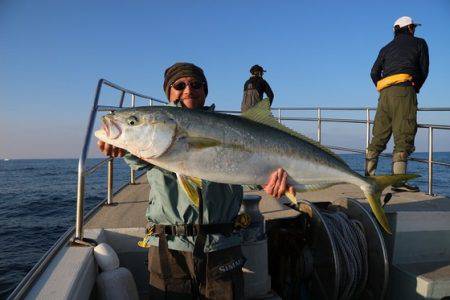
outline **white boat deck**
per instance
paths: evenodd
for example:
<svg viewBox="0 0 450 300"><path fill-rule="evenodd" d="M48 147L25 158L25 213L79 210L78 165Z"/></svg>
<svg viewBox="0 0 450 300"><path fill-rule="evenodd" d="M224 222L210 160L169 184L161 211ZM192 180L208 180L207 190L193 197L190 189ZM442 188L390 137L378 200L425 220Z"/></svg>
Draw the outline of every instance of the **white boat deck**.
<svg viewBox="0 0 450 300"><path fill-rule="evenodd" d="M443 196L430 196L423 193L396 192L385 208L386 212L394 234L384 236L389 255L389 260L391 264L390 277L390 287L388 291L388 298L394 298L401 295L405 296L405 291L412 291L408 299L434 298L450 293L450 199ZM135 235L143 234L146 223L145 214L148 202L149 186L144 175L137 180L137 184L127 186L113 197L114 206L103 206L86 224L86 230L102 229L113 232L134 228ZM368 204L359 188L351 185L339 185L320 191L302 193L296 197L313 202L332 202L339 199L351 198L359 201L368 208ZM287 203L287 199L276 200L261 191L247 191L246 193L261 195L260 209L266 220L296 217L300 213L282 204ZM138 263L134 262L133 272L139 272L143 278L137 280L139 286L145 285L145 270ZM405 282L409 282L411 286L405 286ZM126 260L127 256L123 254L122 259ZM141 259L145 259L144 252ZM387 188L385 192L391 191Z"/></svg>

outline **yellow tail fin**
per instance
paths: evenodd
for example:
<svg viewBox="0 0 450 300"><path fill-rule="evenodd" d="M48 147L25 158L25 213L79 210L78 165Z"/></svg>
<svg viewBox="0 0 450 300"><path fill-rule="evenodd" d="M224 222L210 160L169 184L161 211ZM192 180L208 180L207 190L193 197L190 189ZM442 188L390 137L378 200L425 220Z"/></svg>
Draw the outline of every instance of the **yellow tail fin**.
<svg viewBox="0 0 450 300"><path fill-rule="evenodd" d="M384 189L389 186L398 183L419 177L419 175L413 174L399 174L395 175L391 175L373 176L367 178L373 183L372 189L363 192L368 200L373 213L378 221L385 231L391 234L392 233L386 216L383 209L381 205L381 194Z"/></svg>
<svg viewBox="0 0 450 300"><path fill-rule="evenodd" d="M414 174L398 174L394 175L390 175L370 176L369 178L375 181L378 186L381 190L382 191L387 187L391 185L395 184L412 179L419 177L420 177L420 175Z"/></svg>

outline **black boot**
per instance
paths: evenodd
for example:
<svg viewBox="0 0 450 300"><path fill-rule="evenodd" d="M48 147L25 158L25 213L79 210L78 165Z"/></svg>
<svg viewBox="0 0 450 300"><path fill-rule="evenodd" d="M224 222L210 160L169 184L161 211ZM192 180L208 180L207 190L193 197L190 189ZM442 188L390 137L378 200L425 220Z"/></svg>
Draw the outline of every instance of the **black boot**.
<svg viewBox="0 0 450 300"><path fill-rule="evenodd" d="M418 186L414 185L407 184L406 182L402 182L402 183L394 185L392 185L391 190L395 192L419 192L420 190Z"/></svg>
<svg viewBox="0 0 450 300"><path fill-rule="evenodd" d="M419 187L415 185L410 185L404 181L397 184L392 185L391 190L395 192L418 192L420 191ZM406 169L407 163L402 161L398 162L394 162L393 165L393 174L406 174Z"/></svg>

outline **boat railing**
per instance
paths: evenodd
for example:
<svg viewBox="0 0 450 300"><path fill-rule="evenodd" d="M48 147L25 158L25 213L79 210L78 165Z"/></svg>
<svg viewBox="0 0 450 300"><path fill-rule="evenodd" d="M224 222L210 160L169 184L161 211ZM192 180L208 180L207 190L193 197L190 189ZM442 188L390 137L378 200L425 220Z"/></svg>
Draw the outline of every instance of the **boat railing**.
<svg viewBox="0 0 450 300"><path fill-rule="evenodd" d="M109 157L101 161L88 169L86 167L86 161L89 149L90 142L92 138L93 128L96 120L97 112L109 112L126 107L136 107L136 100L145 100L150 107L156 103L165 104L168 102L127 89L104 79L100 79L97 85L94 101L90 114L87 128L81 155L79 159L78 170L77 199L76 219L74 243L83 244L84 242L83 230L84 216L85 178L99 169L102 165L107 164L107 192L106 205L112 205L113 191L114 157ZM111 106L99 105L99 102L102 90L106 86L119 92L118 106ZM130 183L135 184L135 171L130 169ZM128 106L124 106L124 102L128 97L132 103Z"/></svg>
<svg viewBox="0 0 450 300"><path fill-rule="evenodd" d="M131 107L135 106L137 98L148 101L148 105L153 105L155 102L160 103L167 103L167 102L126 89L102 78L98 83L86 133L83 149L79 162L78 171L77 210L75 232L75 241L83 241L83 229L84 193L85 177L94 172L102 165L107 164L107 197L106 204L111 206L113 194L113 158L107 158L87 170L85 164L97 112L102 111L111 111L122 108L127 94L131 97ZM280 107L271 109L279 122L292 121L297 121L316 122L317 126L317 141L322 144L322 123L339 123L364 124L366 128L365 141L365 145L367 149L370 142L370 134L373 123L371 119L371 112L376 110L376 108L370 107ZM426 124L418 124L418 128L423 128L428 130L428 159L410 158L408 160L428 164L428 194L433 196L433 165L439 165L450 167L450 163L441 161L434 160L434 130L450 130L450 125ZM119 102L118 106L103 106L98 104L101 93L101 89L105 85L120 92ZM327 111L354 112L356 111L365 112L366 119L330 118L322 117L322 113ZM364 154L366 149L359 149L332 145L325 145L334 150ZM285 116L286 112L306 112L304 111L314 112L318 115L315 117L299 117ZM450 112L450 108L444 107L440 108L421 108L417 110L420 112L424 111L431 112ZM130 171L130 184L135 184L135 174L133 170ZM219 111L225 113L239 114L239 111ZM390 157L393 155L387 154L381 154L381 156Z"/></svg>
<svg viewBox="0 0 450 300"><path fill-rule="evenodd" d="M371 120L371 111L376 111L376 108L370 107L280 107L276 108L272 108L272 111L279 122L288 121L296 121L317 122L317 141L322 144L322 123L340 123L361 124L365 124L366 129L365 140L365 148L369 147L371 127L373 124L373 120ZM433 195L433 166L438 165L450 167L450 163L441 161L434 160L434 130L450 130L450 125L426 124L418 124L418 128L428 129L428 159L423 159L411 157L407 160L428 164L428 195ZM326 111L338 111L343 112L358 111L365 112L366 118L362 119L330 118L326 118L322 117L322 113ZM365 149L350 148L333 145L324 145L334 150L364 154L367 153ZM284 113L289 112L300 112L308 111L317 113L317 117L297 117L285 116ZM450 107L438 107L436 108L419 108L418 112L450 112ZM225 113L239 114L241 111L221 111ZM383 153L379 156L388 157L392 157L391 154Z"/></svg>
<svg viewBox="0 0 450 300"><path fill-rule="evenodd" d="M102 78L98 83L87 129L81 156L79 160L78 171L77 202L77 210L75 232L75 236L74 240L82 243L83 239L84 205L84 195L85 177L99 169L102 165L107 164L107 195L106 204L111 206L113 194L113 158L107 158L87 170L85 164L97 112L104 111L112 111L123 108L125 98L128 94L131 99L131 107L136 106L136 99L140 99L148 101L148 105L152 105L155 103L168 103L150 96L144 95L124 88ZM280 107L271 109L279 122L294 121L316 122L317 126L317 141L322 144L322 123L339 123L364 124L366 128L365 141L365 145L367 149L370 142L370 134L373 123L371 119L371 112L376 110L376 108L370 107ZM441 161L434 160L434 130L450 130L450 125L428 124L418 124L418 128L423 128L428 130L428 159L408 158L412 161L428 164L428 194L433 196L433 165L439 165L450 167L450 163ZM119 102L118 106L103 106L98 104L103 86L112 88L120 92ZM354 112L356 111L365 112L366 119L330 118L326 118L321 115L326 111ZM325 145L334 150L364 154L366 149L359 149L332 145ZM286 112L306 112L304 111L314 112L318 115L315 117L298 117L286 116ZM421 108L417 110L420 112L450 112L450 108L446 107L440 108ZM135 184L135 174L133 170L130 171L130 184ZM239 111L219 111L225 113L239 114ZM381 154L381 156L390 157L393 155L387 154Z"/></svg>

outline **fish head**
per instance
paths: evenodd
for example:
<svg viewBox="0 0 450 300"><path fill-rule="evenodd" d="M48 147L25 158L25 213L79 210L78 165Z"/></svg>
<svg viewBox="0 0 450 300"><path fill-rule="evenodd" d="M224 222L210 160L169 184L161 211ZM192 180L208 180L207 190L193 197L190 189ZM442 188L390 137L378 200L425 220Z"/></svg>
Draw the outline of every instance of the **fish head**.
<svg viewBox="0 0 450 300"><path fill-rule="evenodd" d="M104 142L123 149L140 158L145 159L149 159L158 157L165 153L173 143L175 139L177 125L175 121L162 111L159 110L129 109L119 111L115 111L102 117L102 129L95 132L95 136Z"/></svg>

